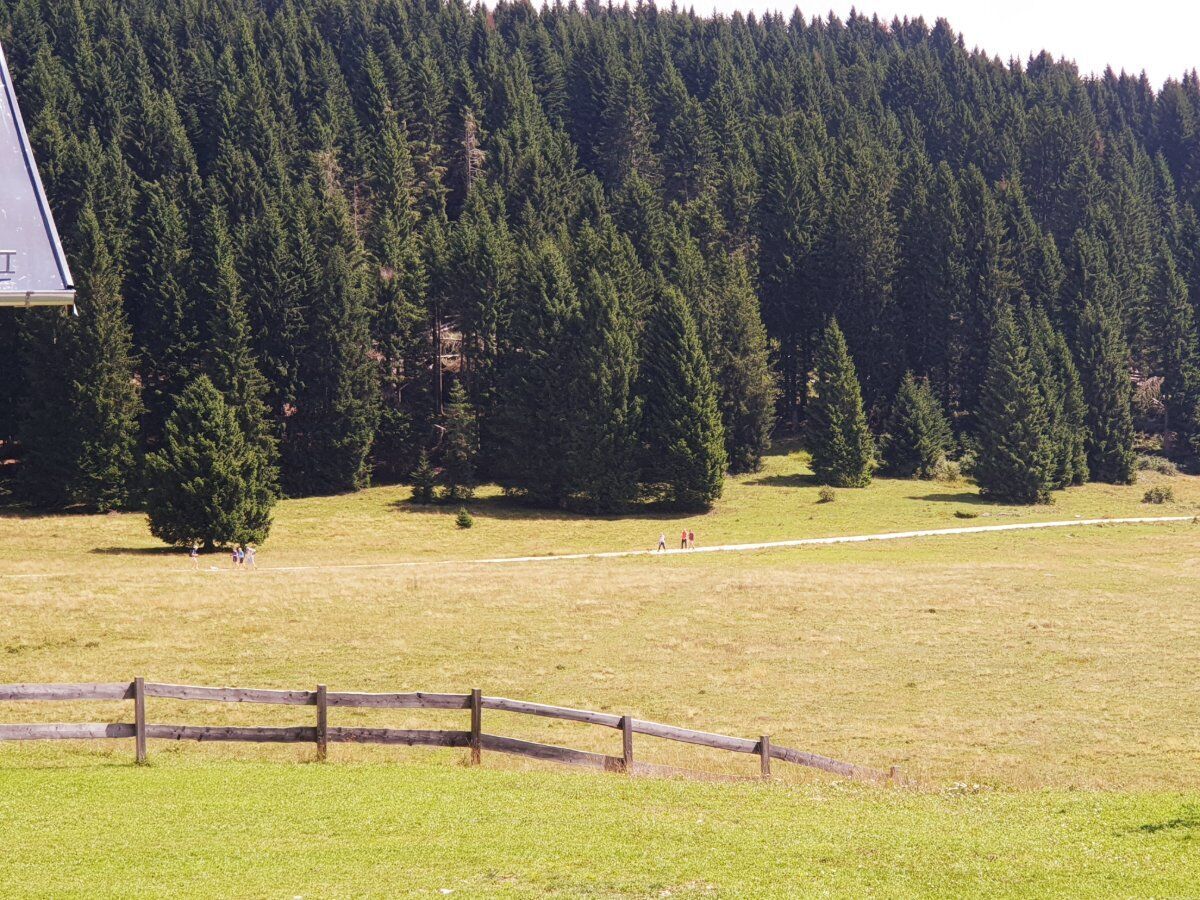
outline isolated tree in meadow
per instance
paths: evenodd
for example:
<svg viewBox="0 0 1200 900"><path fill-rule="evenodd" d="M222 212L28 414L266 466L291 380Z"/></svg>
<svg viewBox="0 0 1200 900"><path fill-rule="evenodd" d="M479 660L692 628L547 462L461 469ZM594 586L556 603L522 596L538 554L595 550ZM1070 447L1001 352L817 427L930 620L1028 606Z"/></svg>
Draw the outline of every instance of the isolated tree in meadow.
<svg viewBox="0 0 1200 900"><path fill-rule="evenodd" d="M974 474L983 495L992 499L1025 504L1047 502L1052 484L1054 460L1045 401L1037 383L1027 348L1015 324L1011 309L1005 304L998 309L993 322L986 374L982 387L976 432L979 449Z"/></svg>
<svg viewBox="0 0 1200 900"><path fill-rule="evenodd" d="M916 379L910 370L903 377L893 406L892 415L884 456L889 472L902 477L932 478L937 464L943 460L953 444L953 436L948 420L926 379Z"/></svg>
<svg viewBox="0 0 1200 900"><path fill-rule="evenodd" d="M200 544L208 549L224 545L263 542L270 529L272 508L275 502L274 473L260 447L246 437L233 409L205 375L194 379L185 389L166 424L161 447L146 457L146 506L152 534L177 547Z"/></svg>
<svg viewBox="0 0 1200 900"><path fill-rule="evenodd" d="M807 406L806 430L813 471L820 483L837 487L863 487L870 483L875 460L875 444L867 423L859 382L845 339L835 319L830 319L815 356L814 393Z"/></svg>
<svg viewBox="0 0 1200 900"><path fill-rule="evenodd" d="M475 484L475 461L478 450L478 433L476 415L462 381L456 381L451 389L445 424L444 450L442 456L444 483L444 499L451 501L469 500L473 496Z"/></svg>
<svg viewBox="0 0 1200 900"><path fill-rule="evenodd" d="M657 292L645 328L638 392L643 404L640 438L643 453L642 478L666 504L679 509L708 509L721 494L727 462L723 430L715 387L692 316L680 291L666 285Z"/></svg>

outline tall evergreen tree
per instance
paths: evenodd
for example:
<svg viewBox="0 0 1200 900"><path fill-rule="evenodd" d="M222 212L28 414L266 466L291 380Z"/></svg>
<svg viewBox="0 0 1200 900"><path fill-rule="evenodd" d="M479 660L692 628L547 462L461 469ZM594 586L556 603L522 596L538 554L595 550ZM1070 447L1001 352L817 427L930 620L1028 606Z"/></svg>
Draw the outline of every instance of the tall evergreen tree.
<svg viewBox="0 0 1200 900"><path fill-rule="evenodd" d="M80 444L71 485L72 500L102 511L126 505L134 493L137 470L137 420L142 408L134 376L134 354L132 336L124 311L121 293L121 276L111 255L96 216L86 208L80 224L82 250L76 264L81 273L79 281L79 302L84 308L75 336L71 366L71 399L69 415L72 422L72 437Z"/></svg>
<svg viewBox="0 0 1200 900"><path fill-rule="evenodd" d="M475 459L478 452L478 438L476 417L465 389L459 380L452 385L446 417L442 458L443 464L445 498L453 502L469 500L473 496L475 484Z"/></svg>
<svg viewBox="0 0 1200 900"><path fill-rule="evenodd" d="M146 505L152 533L169 544L180 546L202 545L207 548L228 544L262 543L269 531L275 495L272 472L265 464L262 451L247 440L235 413L206 376L201 375L188 385L167 422L161 447L146 457Z"/></svg>
<svg viewBox="0 0 1200 900"><path fill-rule="evenodd" d="M915 378L910 370L903 378L895 399L884 456L889 471L900 477L932 478L938 465L944 460L953 443L953 435L948 421L929 385L927 380Z"/></svg>
<svg viewBox="0 0 1200 900"><path fill-rule="evenodd" d="M814 394L808 405L806 427L813 472L820 483L841 487L864 487L870 482L875 462L875 445L864 413L862 395L854 365L845 339L835 319L830 319L817 350L813 386Z"/></svg>
<svg viewBox="0 0 1200 900"><path fill-rule="evenodd" d="M673 287L663 286L655 298L645 329L638 394L643 403L640 439L643 449L642 476L664 503L681 510L706 509L721 495L727 460L716 391L695 325L683 296Z"/></svg>
<svg viewBox="0 0 1200 900"><path fill-rule="evenodd" d="M1015 323L1010 307L1003 305L995 313L988 350L988 362L979 409L977 434L979 452L973 473L983 495L992 499L1025 504L1048 502L1053 481L1054 459L1045 401L1037 383L1027 348Z"/></svg>
<svg viewBox="0 0 1200 900"><path fill-rule="evenodd" d="M1086 303L1080 324L1081 366L1084 393L1088 406L1088 461L1091 480L1121 484L1132 483L1134 476L1133 428L1131 406L1132 388L1128 364L1128 351L1114 314L1105 310L1097 299Z"/></svg>

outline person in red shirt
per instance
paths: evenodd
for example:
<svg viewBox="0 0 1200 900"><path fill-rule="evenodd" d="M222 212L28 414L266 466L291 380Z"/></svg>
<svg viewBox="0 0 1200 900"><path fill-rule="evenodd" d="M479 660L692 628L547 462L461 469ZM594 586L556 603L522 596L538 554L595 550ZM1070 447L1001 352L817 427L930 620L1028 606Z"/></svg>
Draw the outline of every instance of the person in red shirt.
<svg viewBox="0 0 1200 900"><path fill-rule="evenodd" d="M688 534L686 529L681 532L681 549L687 549L687 540Z"/></svg>
<svg viewBox="0 0 1200 900"><path fill-rule="evenodd" d="M689 549L694 549L695 545L695 534L693 530L689 530L687 536L687 544Z"/></svg>

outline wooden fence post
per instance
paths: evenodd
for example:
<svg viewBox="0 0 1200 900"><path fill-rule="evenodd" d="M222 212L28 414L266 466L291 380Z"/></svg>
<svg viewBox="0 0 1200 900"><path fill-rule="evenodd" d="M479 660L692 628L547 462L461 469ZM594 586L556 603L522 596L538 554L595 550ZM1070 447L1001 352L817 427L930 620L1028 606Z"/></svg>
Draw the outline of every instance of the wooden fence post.
<svg viewBox="0 0 1200 900"><path fill-rule="evenodd" d="M763 735L760 739L760 743L759 747L760 753L761 773L764 778L771 778L771 756L770 735Z"/></svg>
<svg viewBox="0 0 1200 900"><path fill-rule="evenodd" d="M480 689L472 689L470 696L470 707L471 715L470 738L471 765L479 765L481 761L482 708Z"/></svg>
<svg viewBox="0 0 1200 900"><path fill-rule="evenodd" d="M633 749L633 740L632 717L628 715L624 715L621 720L622 738L622 748L623 768L625 773L632 775L634 762Z"/></svg>
<svg viewBox="0 0 1200 900"><path fill-rule="evenodd" d="M328 716L327 693L326 685L318 684L316 691L317 719L316 728L317 760L324 762L327 757L327 742Z"/></svg>
<svg viewBox="0 0 1200 900"><path fill-rule="evenodd" d="M146 730L145 695L144 678L139 676L134 679L135 748L135 756L137 764L145 764L147 755Z"/></svg>

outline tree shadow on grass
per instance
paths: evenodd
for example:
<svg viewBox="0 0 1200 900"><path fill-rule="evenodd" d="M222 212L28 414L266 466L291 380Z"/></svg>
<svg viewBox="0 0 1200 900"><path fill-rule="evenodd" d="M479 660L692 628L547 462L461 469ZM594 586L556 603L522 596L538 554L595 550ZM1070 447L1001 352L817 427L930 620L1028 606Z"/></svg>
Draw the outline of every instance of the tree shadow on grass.
<svg viewBox="0 0 1200 900"><path fill-rule="evenodd" d="M165 545L161 547L100 547L92 548L88 552L92 554L123 556L155 556L182 555L188 552L186 548L173 547Z"/></svg>
<svg viewBox="0 0 1200 900"><path fill-rule="evenodd" d="M1164 821L1144 824L1130 830L1146 834L1155 834L1166 831L1191 831L1200 830L1200 807L1185 806L1179 816Z"/></svg>
<svg viewBox="0 0 1200 900"><path fill-rule="evenodd" d="M754 485L795 488L808 487L818 487L821 483L816 476L810 473L794 473L790 474L782 474L764 475L747 480L745 484Z"/></svg>
<svg viewBox="0 0 1200 900"><path fill-rule="evenodd" d="M391 505L397 511L416 514L424 513L452 515L461 507L465 507L474 517L502 521L528 521L554 523L569 522L614 522L635 519L650 521L669 521L693 517L703 513L675 510L660 504L650 503L638 504L617 512L595 513L569 509L555 509L537 506L521 499L501 495L478 498L467 501L452 501L430 504L415 503L411 498L396 500Z"/></svg>
<svg viewBox="0 0 1200 900"><path fill-rule="evenodd" d="M935 502L962 503L987 506L1004 506L1005 504L990 500L977 493L967 492L958 493L932 493L924 495L916 495L910 496L906 499Z"/></svg>

